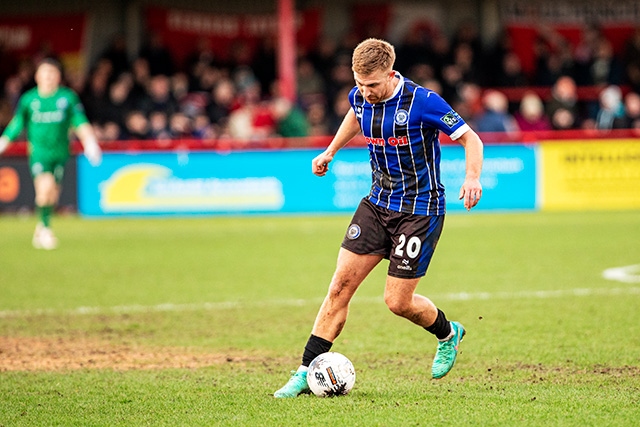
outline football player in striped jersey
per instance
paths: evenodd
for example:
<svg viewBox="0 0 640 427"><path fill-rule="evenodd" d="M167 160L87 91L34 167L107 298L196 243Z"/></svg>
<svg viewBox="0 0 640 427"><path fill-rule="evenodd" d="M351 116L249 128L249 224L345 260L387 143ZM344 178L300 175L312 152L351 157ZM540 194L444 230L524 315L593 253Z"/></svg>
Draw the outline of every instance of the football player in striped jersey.
<svg viewBox="0 0 640 427"><path fill-rule="evenodd" d="M352 59L352 68L356 85L349 93L350 109L329 146L312 161L312 172L320 177L326 174L336 153L361 131L368 145L372 176L371 192L360 203L348 228L339 251L336 269L304 350L301 365L285 385L275 393L274 397L293 397L308 391L306 372L309 363L318 355L329 350L345 325L351 298L367 275L385 258L389 263L383 301L393 313L409 320L434 335L439 342L432 365L432 378L443 378L454 365L465 329L459 322L449 321L430 299L414 292L421 278L425 275L443 228L445 211L445 192L440 177L440 151L439 133L443 132L464 147L466 159L465 179L458 193L467 211L477 205L482 195L480 180L483 157L483 145L480 138L447 102L434 92L424 88L394 71L395 52L393 46L384 40L366 39L355 48Z"/></svg>

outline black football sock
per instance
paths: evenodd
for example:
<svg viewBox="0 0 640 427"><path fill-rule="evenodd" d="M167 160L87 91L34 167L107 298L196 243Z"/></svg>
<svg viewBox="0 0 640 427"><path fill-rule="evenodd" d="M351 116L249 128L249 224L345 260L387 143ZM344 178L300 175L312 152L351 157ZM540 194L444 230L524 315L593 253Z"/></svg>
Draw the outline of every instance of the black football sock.
<svg viewBox="0 0 640 427"><path fill-rule="evenodd" d="M302 358L302 365L308 367L312 360L317 356L330 350L332 346L332 342L326 340L320 337L316 336L312 334L308 340Z"/></svg>
<svg viewBox="0 0 640 427"><path fill-rule="evenodd" d="M445 314L438 308L438 314L436 319L434 323L430 326L423 328L433 334L440 340L446 339L451 333L451 327L450 323L446 318Z"/></svg>

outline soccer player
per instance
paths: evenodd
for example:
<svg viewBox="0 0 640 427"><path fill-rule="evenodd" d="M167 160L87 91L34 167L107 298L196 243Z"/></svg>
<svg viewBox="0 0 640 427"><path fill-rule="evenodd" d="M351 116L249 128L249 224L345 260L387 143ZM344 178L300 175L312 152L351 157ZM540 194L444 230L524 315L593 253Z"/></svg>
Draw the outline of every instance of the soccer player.
<svg viewBox="0 0 640 427"><path fill-rule="evenodd" d="M36 87L24 93L19 100L14 116L0 138L0 155L9 145L26 127L30 169L34 182L36 211L39 218L32 241L35 248L49 250L57 248L57 240L50 226L52 213L59 200L65 164L69 156L69 131L73 127L82 144L85 155L92 165L96 166L101 163L102 154L95 135L77 95L69 88L61 86L62 73L60 64L55 60L47 58L38 63L35 75Z"/></svg>
<svg viewBox="0 0 640 427"><path fill-rule="evenodd" d="M407 319L436 336L438 345L432 367L432 378L443 378L453 367L465 330L460 323L447 320L446 315L427 298L415 293L420 278L425 275L443 227L445 210L445 193L440 178L440 148L438 136L440 130L464 146L466 156L465 179L459 193L467 211L477 205L482 193L480 178L483 155L483 145L479 137L441 97L405 78L393 69L395 54L393 46L384 40L366 39L355 48L352 58L352 69L356 85L348 95L351 106L329 147L312 161L312 173L324 177L336 153L361 131L368 144L372 174L371 193L361 201L347 230L338 255L337 265L326 296L320 308L302 356L302 364L285 385L273 394L278 398L294 397L309 391L306 374L309 364L317 355L329 351L345 325L350 300L363 280L383 258L390 259L383 300L392 312Z"/></svg>

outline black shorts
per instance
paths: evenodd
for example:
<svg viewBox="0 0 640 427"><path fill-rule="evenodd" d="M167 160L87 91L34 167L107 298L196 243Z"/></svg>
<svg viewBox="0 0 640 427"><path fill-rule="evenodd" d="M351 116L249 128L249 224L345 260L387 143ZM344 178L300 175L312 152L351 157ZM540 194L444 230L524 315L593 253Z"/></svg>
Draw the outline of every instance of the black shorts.
<svg viewBox="0 0 640 427"><path fill-rule="evenodd" d="M444 222L444 215L436 216L425 216L396 212L375 205L365 198L361 202L355 213L342 243L342 247L356 254L374 254L381 255L390 260L388 275L401 278L417 278L425 275L443 228Z"/></svg>

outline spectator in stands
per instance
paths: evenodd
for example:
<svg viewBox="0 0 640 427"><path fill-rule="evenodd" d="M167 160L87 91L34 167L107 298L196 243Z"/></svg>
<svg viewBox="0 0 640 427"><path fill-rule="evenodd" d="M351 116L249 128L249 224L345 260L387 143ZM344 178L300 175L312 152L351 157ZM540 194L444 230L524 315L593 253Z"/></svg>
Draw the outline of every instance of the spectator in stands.
<svg viewBox="0 0 640 427"><path fill-rule="evenodd" d="M503 93L496 90L487 90L483 96L483 100L484 112L475 118L475 127L478 132L512 132L518 130L517 124L514 118L508 111L508 99Z"/></svg>
<svg viewBox="0 0 640 427"><path fill-rule="evenodd" d="M132 104L137 105L143 98L147 96L147 89L151 77L149 68L149 64L147 60L143 58L136 58L132 64L133 86L132 86L130 95Z"/></svg>
<svg viewBox="0 0 640 427"><path fill-rule="evenodd" d="M127 73L123 73L109 88L108 97L107 101L102 110L96 112L97 116L95 120L101 123L110 122L116 123L120 128L124 128L125 116L126 112L132 108L129 95L132 87L132 79L131 75Z"/></svg>
<svg viewBox="0 0 640 427"><path fill-rule="evenodd" d="M347 87L352 88L354 84L353 75L351 68L351 56L342 55L336 59L335 64L331 70L331 77L327 83L326 96L326 101L328 105L332 105L342 93L344 88Z"/></svg>
<svg viewBox="0 0 640 427"><path fill-rule="evenodd" d="M117 141L122 139L122 134L121 129L123 128L116 123L112 122L105 122L101 127L101 139L99 136L99 141L106 143L113 141Z"/></svg>
<svg viewBox="0 0 640 427"><path fill-rule="evenodd" d="M209 117L206 113L202 112L195 115L192 120L192 136L197 139L204 140L208 140L213 139L217 136L215 130L212 126Z"/></svg>
<svg viewBox="0 0 640 427"><path fill-rule="evenodd" d="M169 116L169 131L172 139L189 139L193 136L192 134L192 130L191 120L184 113L177 111L179 112L175 112Z"/></svg>
<svg viewBox="0 0 640 427"><path fill-rule="evenodd" d="M598 27L591 25L586 28L574 51L575 70L573 75L577 84L581 86L594 84L593 83L590 69L594 59L598 41L601 37L601 33Z"/></svg>
<svg viewBox="0 0 640 427"><path fill-rule="evenodd" d="M518 112L516 112L515 117L518 126L521 131L545 131L551 129L551 124L549 119L545 113L544 105L540 97L534 92L527 92L523 97L520 104Z"/></svg>
<svg viewBox="0 0 640 427"><path fill-rule="evenodd" d="M624 102L624 120L623 127L631 129L640 129L640 94L634 92L630 92L625 95Z"/></svg>
<svg viewBox="0 0 640 427"><path fill-rule="evenodd" d="M595 120L595 125L597 129L606 130L623 128L625 124L624 117L624 107L621 88L615 85L609 85L599 93L599 103L600 107Z"/></svg>
<svg viewBox="0 0 640 427"><path fill-rule="evenodd" d="M574 75L574 65L573 56L570 44L564 38L558 37L556 44L553 48L546 47L539 49L541 52L537 59L534 81L535 84L541 86L551 86L560 77L564 75Z"/></svg>
<svg viewBox="0 0 640 427"><path fill-rule="evenodd" d="M466 43L460 43L454 48L453 55L453 62L457 67L462 76L462 80L466 82L473 82L475 83L480 81L480 70L476 67L477 59L475 56L474 51L470 45Z"/></svg>
<svg viewBox="0 0 640 427"><path fill-rule="evenodd" d="M498 87L503 85L502 78L505 56L511 53L515 53L512 37L506 29L503 29L498 36L497 41L494 45L488 48L484 55L485 61L483 68L484 77L481 83L483 86Z"/></svg>
<svg viewBox="0 0 640 427"><path fill-rule="evenodd" d="M139 110L132 110L126 114L125 121L125 127L122 133L122 138L126 140L145 140L149 138L149 123L147 118L143 112Z"/></svg>
<svg viewBox="0 0 640 427"><path fill-rule="evenodd" d="M328 131L331 136L336 133L346 114L349 110L351 108L348 96L352 86L344 86L337 94L334 100L331 104L331 108L328 113Z"/></svg>
<svg viewBox="0 0 640 427"><path fill-rule="evenodd" d="M169 140L172 136L169 130L168 122L168 118L166 112L162 111L152 111L149 116L149 138L157 140Z"/></svg>
<svg viewBox="0 0 640 427"><path fill-rule="evenodd" d="M271 84L277 79L276 43L276 39L273 37L265 37L262 40L254 56L252 63L252 68L254 71L256 77L260 83L262 92L267 93L270 89Z"/></svg>
<svg viewBox="0 0 640 427"><path fill-rule="evenodd" d="M179 105L180 105L185 97L190 93L189 86L189 78L187 74L182 72L179 72L170 77L170 81L171 91L173 97Z"/></svg>
<svg viewBox="0 0 640 427"><path fill-rule="evenodd" d="M497 86L512 87L523 87L527 85L527 79L522 69L521 61L517 54L513 52L506 52L501 61L501 67L498 72L498 78L495 82Z"/></svg>
<svg viewBox="0 0 640 427"><path fill-rule="evenodd" d="M412 66L404 76L415 82L424 81L430 80L435 78L435 73L432 66L425 62L418 62Z"/></svg>
<svg viewBox="0 0 640 427"><path fill-rule="evenodd" d="M316 136L325 136L330 135L329 130L329 125L327 112L327 108L324 102L315 102L307 107L306 117L309 124L309 135Z"/></svg>
<svg viewBox="0 0 640 427"><path fill-rule="evenodd" d="M222 78L212 90L212 98L210 104L205 108L212 124L220 129L226 126L226 122L232 110L235 106L236 98L236 89L232 81L228 78Z"/></svg>
<svg viewBox="0 0 640 427"><path fill-rule="evenodd" d="M298 61L297 70L297 96L303 106L307 106L320 98L324 99L325 85L324 81L321 75L314 67L312 62L307 59L303 58Z"/></svg>
<svg viewBox="0 0 640 427"><path fill-rule="evenodd" d="M168 76L161 74L159 74L154 76L150 79L146 96L144 96L137 102L137 109L141 110L147 115L154 111L163 111L169 116L179 111L178 105L172 94L171 89L170 80Z"/></svg>
<svg viewBox="0 0 640 427"><path fill-rule="evenodd" d="M640 26L638 26L633 34L626 42L624 47L623 60L625 71L625 77L633 92L640 93Z"/></svg>
<svg viewBox="0 0 640 427"><path fill-rule="evenodd" d="M442 86L439 80L434 77L429 79L424 80L419 84L425 88L433 91L439 95L442 96Z"/></svg>
<svg viewBox="0 0 640 427"><path fill-rule="evenodd" d="M89 79L89 83L84 92L80 94L80 97L85 109L88 119L92 122L99 121L101 113L107 108L108 102L108 84L110 73L110 67L102 66L98 66L91 75ZM102 62L102 64L107 64L106 62Z"/></svg>
<svg viewBox="0 0 640 427"><path fill-rule="evenodd" d="M597 41L593 59L590 68L590 84L597 85L618 85L622 83L623 75L623 67L620 61L614 54L613 47L610 41L603 36L600 36Z"/></svg>
<svg viewBox="0 0 640 427"><path fill-rule="evenodd" d="M261 90L259 82L256 79L250 82L246 82L240 94L240 106L231 112L228 121L228 129L231 137L239 140L248 141L256 139L263 139L274 134L276 122L272 114L270 104L261 101Z"/></svg>
<svg viewBox="0 0 640 427"><path fill-rule="evenodd" d="M442 97L450 103L456 103L460 98L459 91L464 82L462 70L455 64L448 64L443 67L442 72Z"/></svg>
<svg viewBox="0 0 640 427"><path fill-rule="evenodd" d="M310 124L308 122L304 112L301 108L296 105L291 101L283 97L276 97L271 103L273 117L276 122L276 134L283 137L301 137L308 136Z"/></svg>
<svg viewBox="0 0 640 427"><path fill-rule="evenodd" d="M575 129L577 125L577 118L573 112L563 107L560 107L553 112L550 118L553 130L558 130L558 131Z"/></svg>
<svg viewBox="0 0 640 427"><path fill-rule="evenodd" d="M330 82L332 69L336 63L337 55L336 57L337 46L336 41L329 37L322 37L315 45L312 51L308 53L307 57L312 62L314 67L321 75L325 83Z"/></svg>
<svg viewBox="0 0 640 427"><path fill-rule="evenodd" d="M577 87L573 78L569 76L562 76L554 84L551 91L552 97L547 103L546 108L547 115L551 118L553 127L559 126L560 129L565 129L569 122L571 122L570 128L577 125L580 112L579 111ZM554 119L555 114L558 109L562 109L563 111L558 118ZM566 119L566 111L572 116L572 120Z"/></svg>
<svg viewBox="0 0 640 427"><path fill-rule="evenodd" d="M12 111L16 108L19 99L22 94L23 90L23 83L17 75L16 76L12 76L7 79L4 84L4 96L10 106Z"/></svg>
<svg viewBox="0 0 640 427"><path fill-rule="evenodd" d="M466 82L461 85L459 93L462 105L457 104L457 108L455 109L467 122L467 117L472 124L474 119L484 112L483 99L483 92L481 87L475 83ZM467 116L462 115L461 111L464 111Z"/></svg>

